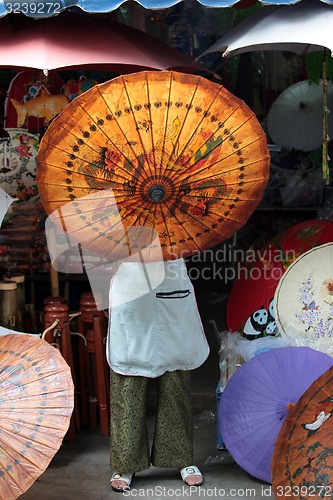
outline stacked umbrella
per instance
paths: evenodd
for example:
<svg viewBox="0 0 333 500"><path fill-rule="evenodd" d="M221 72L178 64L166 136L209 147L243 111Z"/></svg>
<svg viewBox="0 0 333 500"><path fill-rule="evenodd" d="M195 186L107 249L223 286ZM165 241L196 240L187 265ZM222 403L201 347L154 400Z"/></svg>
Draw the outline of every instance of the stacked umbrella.
<svg viewBox="0 0 333 500"><path fill-rule="evenodd" d="M229 380L220 400L219 413L220 430L224 443L234 458L246 471L264 481L272 483L275 494L285 498L287 490L294 491L297 498L308 498L311 492L325 492L332 487L332 450L327 437L332 432L333 372L332 345L333 327L333 243L327 243L312 248L297 257L284 273L277 286L274 296L274 312L280 336L294 340L295 346L276 348L260 354L243 364Z"/></svg>
<svg viewBox="0 0 333 500"><path fill-rule="evenodd" d="M276 471L271 471L271 467L275 443L291 408L314 381L333 365L333 359L326 354L307 347L297 347L292 346L273 349L259 354L243 364L229 380L221 396L219 407L219 415L220 429L224 444L237 463L245 470L255 477L267 482L271 483Z"/></svg>
<svg viewBox="0 0 333 500"><path fill-rule="evenodd" d="M243 271L234 283L228 300L226 314L227 326L232 331L238 331L249 338L254 339L261 336L277 335L277 329L274 306L274 295L280 280L291 264L301 255L307 251L320 245L333 241L333 222L321 220L310 220L292 226L269 241L256 252L255 257L245 262Z"/></svg>
<svg viewBox="0 0 333 500"><path fill-rule="evenodd" d="M332 50L330 29L331 25L329 21L333 15L333 9L327 4L313 0L303 0L293 5L270 5L263 7L240 23L203 53L200 58L211 52L221 52L225 58L252 51L270 51L274 50L287 51L302 55L308 52L324 50L322 73L323 84L321 89L314 84L310 90L306 83L287 90L287 95L278 96L279 101L275 104L270 117L270 128L280 145L284 144L295 149L300 145L306 149L307 145L302 139L310 127L311 144L314 136L316 148L322 146L322 163L323 177L327 184L331 183L328 167L328 156L327 152L329 131L332 127L332 122L327 111L329 105L331 91L328 87L326 71L326 49ZM277 116L275 108L280 108L281 101L287 97L293 94L291 110L288 106ZM293 128L292 135L288 133L291 121L299 126ZM286 131L288 137L280 133L281 128ZM314 91L316 96L309 96ZM321 90L321 98L317 97Z"/></svg>

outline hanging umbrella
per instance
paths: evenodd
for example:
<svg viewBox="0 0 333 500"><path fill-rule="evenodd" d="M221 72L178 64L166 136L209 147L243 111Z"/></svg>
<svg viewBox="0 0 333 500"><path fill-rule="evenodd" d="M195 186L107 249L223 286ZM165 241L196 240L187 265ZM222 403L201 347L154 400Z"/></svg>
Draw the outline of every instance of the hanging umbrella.
<svg viewBox="0 0 333 500"><path fill-rule="evenodd" d="M96 86L77 98L52 122L42 140L37 157L37 184L42 202L48 214L58 210L63 228L71 239L90 250L114 260L128 256L130 243L137 242L135 253L141 245L142 227L150 228L153 242L158 234L164 260L193 254L227 239L245 223L260 201L268 179L270 159L265 135L253 112L240 100L227 91L224 87L201 77L172 72L142 72L117 78ZM85 196L93 196L94 204L79 202ZM64 209L67 213L66 218L61 216Z"/></svg>
<svg viewBox="0 0 333 500"><path fill-rule="evenodd" d="M236 55L252 51L261 51L272 50L291 51L300 55L312 51L317 51L327 48L333 51L333 46L331 34L331 26L333 18L332 6L326 3L315 0L303 0L292 5L268 5L261 8L238 24L196 59L202 60L204 55L214 52L221 52L224 57Z"/></svg>
<svg viewBox="0 0 333 500"><path fill-rule="evenodd" d="M276 498L287 498L287 491L294 492L296 498L309 498L313 497L322 498L332 498L333 478L332 472L333 464L332 435L333 431L333 366L315 380L291 409L276 440L272 462L272 485Z"/></svg>
<svg viewBox="0 0 333 500"><path fill-rule="evenodd" d="M28 18L20 13L0 19L0 66L4 67L40 69L46 73L52 70L64 68L76 68L80 69L93 67L119 73L133 72L142 69L177 69L185 72L208 71L202 66L176 50L144 32L123 24L92 17L88 15L65 12L55 17L37 20Z"/></svg>
<svg viewBox="0 0 333 500"><path fill-rule="evenodd" d="M323 139L323 91L322 86L310 82L306 80L297 83L289 87L279 95L272 105L267 116L267 129L270 136L274 143L286 149L292 150L293 149L307 152L321 147ZM327 96L329 109L333 109L333 84L329 84ZM328 133L331 137L333 133L333 115L328 114Z"/></svg>
<svg viewBox="0 0 333 500"><path fill-rule="evenodd" d="M326 243L310 250L297 258L282 277L276 289L274 299L274 309L278 328L282 336L296 339L301 343L317 348L333 355L333 243Z"/></svg>
<svg viewBox="0 0 333 500"><path fill-rule="evenodd" d="M42 339L28 335L11 334L0 337L0 383L1 387L0 406L1 427L0 432L0 497L8 500L15 499L22 495L44 471L59 448L68 429L73 408L73 384L69 368L59 352Z"/></svg>
<svg viewBox="0 0 333 500"><path fill-rule="evenodd" d="M329 356L325 354L307 347L282 347L267 351L257 355L239 367L235 373L229 380L221 396L219 407L219 422L221 435L226 447L234 459L242 468L255 477L269 483L271 482L270 468L274 450L274 444L289 410L290 403L296 403L300 397L316 378L332 366L333 362Z"/></svg>
<svg viewBox="0 0 333 500"><path fill-rule="evenodd" d="M278 283L288 267L300 255L312 248L328 242L333 241L333 222L321 220L309 220L292 226L275 237L257 251L249 252L248 262L240 263L238 277L232 287L227 304L226 315L227 327L232 331L239 331L250 338L254 338L258 336L275 335L277 331L274 308L274 296Z"/></svg>
<svg viewBox="0 0 333 500"><path fill-rule="evenodd" d="M7 212L14 199L9 195L0 187L0 227Z"/></svg>

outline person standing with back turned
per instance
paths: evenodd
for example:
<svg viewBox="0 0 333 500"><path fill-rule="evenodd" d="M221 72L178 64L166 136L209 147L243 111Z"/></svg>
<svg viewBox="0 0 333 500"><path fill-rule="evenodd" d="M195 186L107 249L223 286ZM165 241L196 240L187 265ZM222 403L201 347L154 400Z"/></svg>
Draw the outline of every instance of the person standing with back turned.
<svg viewBox="0 0 333 500"><path fill-rule="evenodd" d="M108 361L111 368L111 424L110 428L111 442L110 461L113 472L110 482L113 490L122 492L129 489L135 473L149 468L150 466L179 469L183 481L190 486L202 484L203 478L199 469L193 465L193 432L191 402L191 370L200 366L208 357L209 349L198 310L193 286L189 278L183 258L162 262L122 262L111 281L110 294L109 326L107 348ZM149 444L146 413L147 384L150 378L156 379L158 394L154 435L151 450Z"/></svg>

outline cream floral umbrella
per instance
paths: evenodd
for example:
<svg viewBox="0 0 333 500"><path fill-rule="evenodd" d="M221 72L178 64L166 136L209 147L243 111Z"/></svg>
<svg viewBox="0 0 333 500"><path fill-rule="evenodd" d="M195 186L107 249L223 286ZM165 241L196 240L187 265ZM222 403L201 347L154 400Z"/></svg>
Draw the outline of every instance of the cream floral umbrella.
<svg viewBox="0 0 333 500"><path fill-rule="evenodd" d="M333 243L328 243L312 249L298 257L282 276L275 293L274 300L275 317L281 336L292 338L300 345L307 345L327 353L333 356Z"/></svg>

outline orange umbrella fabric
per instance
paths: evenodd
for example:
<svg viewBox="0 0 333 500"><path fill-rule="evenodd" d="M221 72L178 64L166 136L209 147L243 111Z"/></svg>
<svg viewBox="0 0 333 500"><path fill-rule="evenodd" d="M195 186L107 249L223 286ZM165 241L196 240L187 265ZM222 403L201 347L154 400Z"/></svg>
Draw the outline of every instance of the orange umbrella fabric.
<svg viewBox="0 0 333 500"><path fill-rule="evenodd" d="M187 256L213 246L234 234L247 220L259 203L268 180L270 160L265 134L255 115L244 102L233 95L224 87L202 77L169 71L161 72L147 71L120 77L94 87L74 100L50 125L41 142L37 158L37 182L42 203L49 215L58 209L61 219L61 209L65 204L67 214L62 223L70 236L77 242L99 254L108 255L112 260L121 259L129 253L127 231L132 228L149 227L152 231L152 241L158 235L164 260ZM99 197L99 204L91 207L88 199L85 210L78 202L85 196ZM112 189L113 197L107 190Z"/></svg>
<svg viewBox="0 0 333 500"><path fill-rule="evenodd" d="M69 367L57 349L38 337L26 334L14 334L0 336L0 418L1 422L0 433L0 498L8 500L16 499L25 492L44 471L59 448L68 429L73 408L74 400L74 389Z"/></svg>
<svg viewBox="0 0 333 500"><path fill-rule="evenodd" d="M333 453L332 444L333 422L333 367L331 367L312 384L293 407L292 406L275 443L274 453L271 467L273 479L272 483L273 491L277 498L285 499L291 497L297 499L320 498L332 498L333 484Z"/></svg>

